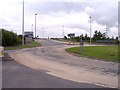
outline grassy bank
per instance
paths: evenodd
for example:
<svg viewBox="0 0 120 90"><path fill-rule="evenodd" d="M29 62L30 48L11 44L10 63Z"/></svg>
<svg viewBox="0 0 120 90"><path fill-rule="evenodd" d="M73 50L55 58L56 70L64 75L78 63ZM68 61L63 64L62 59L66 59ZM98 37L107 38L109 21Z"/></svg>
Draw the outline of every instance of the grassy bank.
<svg viewBox="0 0 120 90"><path fill-rule="evenodd" d="M111 61L118 61L118 46L86 46L83 48L83 52L80 52L80 47L69 48L65 50L71 53L73 53L77 55L91 58L99 59ZM119 58L120 60L120 55Z"/></svg>
<svg viewBox="0 0 120 90"><path fill-rule="evenodd" d="M34 41L30 43L26 43L23 47L22 45L12 46L4 47L4 50L13 50L17 49L30 48L41 46L40 45L38 42Z"/></svg>

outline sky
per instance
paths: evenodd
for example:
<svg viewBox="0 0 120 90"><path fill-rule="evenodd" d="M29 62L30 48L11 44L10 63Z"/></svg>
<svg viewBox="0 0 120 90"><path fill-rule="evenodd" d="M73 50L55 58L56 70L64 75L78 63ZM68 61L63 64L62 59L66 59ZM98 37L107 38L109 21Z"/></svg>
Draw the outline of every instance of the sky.
<svg viewBox="0 0 120 90"><path fill-rule="evenodd" d="M38 35L40 37L50 37L59 38L63 37L63 35L66 35L70 33L75 33L76 36L88 34L89 37L90 35L90 21L89 17L91 16L91 29L92 35L94 34L95 30L101 31L102 33L106 32L106 26L107 28L107 36L111 37L114 36L114 37L118 36L118 0L43 0L24 0L25 4L24 3L25 6L24 11L25 9L24 20L25 26L24 30L27 31L35 31L35 16L36 12L38 14L36 17L36 35ZM0 0L0 28L3 28L14 32L18 34L22 34L22 0Z"/></svg>

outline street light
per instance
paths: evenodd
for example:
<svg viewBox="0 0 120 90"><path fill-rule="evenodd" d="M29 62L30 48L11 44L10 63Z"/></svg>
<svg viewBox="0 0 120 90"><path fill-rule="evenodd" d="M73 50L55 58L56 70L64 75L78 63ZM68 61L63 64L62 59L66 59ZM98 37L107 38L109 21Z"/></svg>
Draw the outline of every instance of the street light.
<svg viewBox="0 0 120 90"><path fill-rule="evenodd" d="M107 39L107 37L108 29L106 25L106 29L105 32L106 30L105 35Z"/></svg>
<svg viewBox="0 0 120 90"><path fill-rule="evenodd" d="M90 45L91 43L91 19L92 17L91 16L89 17L90 21Z"/></svg>
<svg viewBox="0 0 120 90"><path fill-rule="evenodd" d="M36 37L36 17L38 14L36 12L35 17L35 39Z"/></svg>
<svg viewBox="0 0 120 90"><path fill-rule="evenodd" d="M64 38L64 25L62 25L63 31L63 40Z"/></svg>
<svg viewBox="0 0 120 90"><path fill-rule="evenodd" d="M32 23L31 30L33 33L33 25Z"/></svg>
<svg viewBox="0 0 120 90"><path fill-rule="evenodd" d="M24 45L24 0L23 1L23 10L22 23L22 45Z"/></svg>
<svg viewBox="0 0 120 90"><path fill-rule="evenodd" d="M42 28L43 40L44 38L44 28Z"/></svg>

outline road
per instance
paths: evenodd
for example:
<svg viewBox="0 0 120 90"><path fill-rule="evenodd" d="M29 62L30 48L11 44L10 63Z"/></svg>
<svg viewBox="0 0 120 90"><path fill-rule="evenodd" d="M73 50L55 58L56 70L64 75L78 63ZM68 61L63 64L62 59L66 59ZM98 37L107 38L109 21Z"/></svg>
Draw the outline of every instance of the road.
<svg viewBox="0 0 120 90"><path fill-rule="evenodd" d="M58 42L54 42L50 40L37 40L44 46L30 49L25 49L17 51L13 53L10 53L10 56L16 60L14 61L16 61L28 67L25 67L13 61L11 63L7 62L10 64L4 64L3 62L3 87L50 87L59 87L57 88L64 87L73 87L71 88L78 87L85 88L111 87L117 87L118 85L118 74L117 72L118 68L118 64L113 62L108 62L97 60L80 57L75 56L70 54L66 52L65 51L64 49L71 46L63 44ZM7 72L12 73L10 74L9 74L11 78L9 79ZM25 80L28 80L29 83L24 83ZM14 75L16 76L18 77L14 77ZM26 68L29 67L31 68ZM9 70L10 68L10 72ZM19 76L19 80L18 78ZM34 85L33 83L34 81Z"/></svg>
<svg viewBox="0 0 120 90"><path fill-rule="evenodd" d="M62 79L57 77L46 74L46 71L42 70L38 70L29 68L18 63L14 61L3 61L3 67L2 86L4 88L100 88L100 86L92 85L93 84L79 83L67 80Z"/></svg>
<svg viewBox="0 0 120 90"><path fill-rule="evenodd" d="M39 43L43 46L54 46L59 45L63 45L65 44L58 41L50 40L35 40L39 42L41 42Z"/></svg>

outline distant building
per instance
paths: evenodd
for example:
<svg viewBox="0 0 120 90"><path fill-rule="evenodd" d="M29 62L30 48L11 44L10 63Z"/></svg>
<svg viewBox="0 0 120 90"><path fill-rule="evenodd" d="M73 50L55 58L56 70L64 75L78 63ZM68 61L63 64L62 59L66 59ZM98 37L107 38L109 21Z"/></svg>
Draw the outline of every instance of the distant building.
<svg viewBox="0 0 120 90"><path fill-rule="evenodd" d="M33 32L31 31L26 31L25 33L24 31L25 43L32 42L33 40Z"/></svg>

